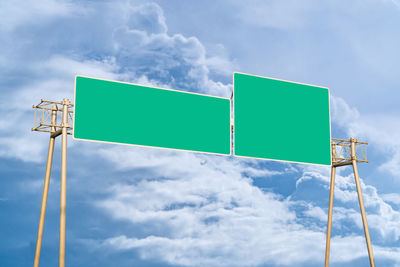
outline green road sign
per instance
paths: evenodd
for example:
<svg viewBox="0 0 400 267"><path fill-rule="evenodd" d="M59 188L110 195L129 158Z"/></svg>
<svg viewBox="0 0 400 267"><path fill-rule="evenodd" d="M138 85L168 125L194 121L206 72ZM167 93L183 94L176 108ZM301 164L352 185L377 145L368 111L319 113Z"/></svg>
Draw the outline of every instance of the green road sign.
<svg viewBox="0 0 400 267"><path fill-rule="evenodd" d="M77 139L166 148L229 155L231 151L230 108L230 100L226 98L214 97L191 93L104 80L86 77L77 76L75 82L74 138Z"/></svg>
<svg viewBox="0 0 400 267"><path fill-rule="evenodd" d="M331 165L329 89L327 88L244 74L234 72L234 155L248 157L294 162Z"/></svg>

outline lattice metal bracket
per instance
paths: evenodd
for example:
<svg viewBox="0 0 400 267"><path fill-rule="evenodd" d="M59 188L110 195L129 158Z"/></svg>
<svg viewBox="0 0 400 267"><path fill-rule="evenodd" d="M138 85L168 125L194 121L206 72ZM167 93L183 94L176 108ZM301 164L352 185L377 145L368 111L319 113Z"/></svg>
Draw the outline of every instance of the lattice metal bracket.
<svg viewBox="0 0 400 267"><path fill-rule="evenodd" d="M368 162L367 157L366 145L369 143L365 142L360 142L353 138L349 140L340 139L332 138L331 144L332 146L332 165L336 167L341 166L348 165L352 164L352 159L353 161L351 147L353 141L355 148L355 158L357 162Z"/></svg>
<svg viewBox="0 0 400 267"><path fill-rule="evenodd" d="M71 135L73 128L73 111L74 105L72 104L66 99L61 102L52 101L48 100L41 99L41 101L38 105L34 105L33 107L35 111L34 126L31 131L36 131L54 133L58 132L61 133L62 125L57 123L57 121L62 121L63 106L65 103L68 107L68 122L66 126L67 128L67 134Z"/></svg>

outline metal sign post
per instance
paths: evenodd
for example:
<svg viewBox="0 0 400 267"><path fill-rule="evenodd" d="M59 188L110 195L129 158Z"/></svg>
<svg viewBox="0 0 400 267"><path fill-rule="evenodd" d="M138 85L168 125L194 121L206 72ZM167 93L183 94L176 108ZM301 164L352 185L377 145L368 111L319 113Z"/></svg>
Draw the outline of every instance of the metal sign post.
<svg viewBox="0 0 400 267"><path fill-rule="evenodd" d="M367 142L359 142L354 138L350 138L350 140L336 139L332 139L331 146L332 144L332 158L331 179L330 186L329 207L328 214L327 235L326 240L325 263L325 267L329 267L330 246L332 219L333 208L334 188L336 167L352 165L354 174L361 214L366 242L368 251L369 259L371 267L375 267L375 266L372 248L364 205L357 166L357 162L368 162L367 158L366 149Z"/></svg>
<svg viewBox="0 0 400 267"><path fill-rule="evenodd" d="M35 109L35 121L33 131L48 132L50 133L50 137L43 192L38 231L34 262L34 267L38 267L39 265L40 256L47 202L51 171L55 140L57 136L62 135L61 180L60 209L60 236L59 267L65 267L65 239L66 213L66 195L67 145L67 135L71 134L72 128L70 123L68 122L72 120L73 111L72 110L73 106L68 99L65 99L61 102L43 100L37 105L32 107ZM57 119L58 115L62 115L62 121L61 125L57 125Z"/></svg>

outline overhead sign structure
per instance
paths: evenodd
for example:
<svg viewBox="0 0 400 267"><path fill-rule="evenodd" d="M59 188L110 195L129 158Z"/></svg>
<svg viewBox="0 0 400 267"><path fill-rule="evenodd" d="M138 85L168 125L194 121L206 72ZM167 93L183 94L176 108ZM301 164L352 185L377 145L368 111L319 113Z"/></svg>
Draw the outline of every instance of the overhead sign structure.
<svg viewBox="0 0 400 267"><path fill-rule="evenodd" d="M159 88L105 80L81 76L77 76L75 82L74 138L77 139L107 142L175 149L229 155L231 154L230 103L230 99Z"/></svg>
<svg viewBox="0 0 400 267"><path fill-rule="evenodd" d="M328 88L274 79L239 73L234 73L234 91L233 95L234 123L234 155L239 156L292 162L331 165L331 140L330 121L329 92Z"/></svg>
<svg viewBox="0 0 400 267"><path fill-rule="evenodd" d="M39 265L55 138L62 135L61 147L60 232L59 267L65 267L65 244L67 157L67 136L73 130L73 138L85 140L117 143L230 155L231 147L231 99L224 98L99 79L81 76L75 78L75 106L67 98L60 102L43 100L35 107L35 126L31 130L50 133L50 138L46 168L34 262L34 267ZM239 73L234 73L233 111L234 123L234 156L326 165L331 165L331 174L328 221L325 256L325 266L329 266L330 246L335 177L336 167L353 165L354 174L368 252L371 267L375 266L372 248L356 162L369 162L366 158L366 150L358 149L367 142L359 142L353 138L349 140L335 139L331 141L329 95L329 88ZM57 122L58 114L62 114L62 123ZM73 113L73 127L69 123ZM337 146L341 152L337 155Z"/></svg>

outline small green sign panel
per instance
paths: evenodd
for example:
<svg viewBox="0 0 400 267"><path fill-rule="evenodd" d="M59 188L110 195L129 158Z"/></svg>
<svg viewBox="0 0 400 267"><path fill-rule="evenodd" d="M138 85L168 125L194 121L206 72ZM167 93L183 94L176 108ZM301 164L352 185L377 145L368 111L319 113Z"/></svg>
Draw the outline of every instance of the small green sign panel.
<svg viewBox="0 0 400 267"><path fill-rule="evenodd" d="M295 162L327 165L331 165L331 145L329 92L328 88L274 79L239 73L234 73L234 155L248 157Z"/></svg>
<svg viewBox="0 0 400 267"><path fill-rule="evenodd" d="M226 98L215 97L179 91L104 80L80 76L76 76L75 84L74 139L117 143L175 149L229 155L231 151L230 114L230 100Z"/></svg>

